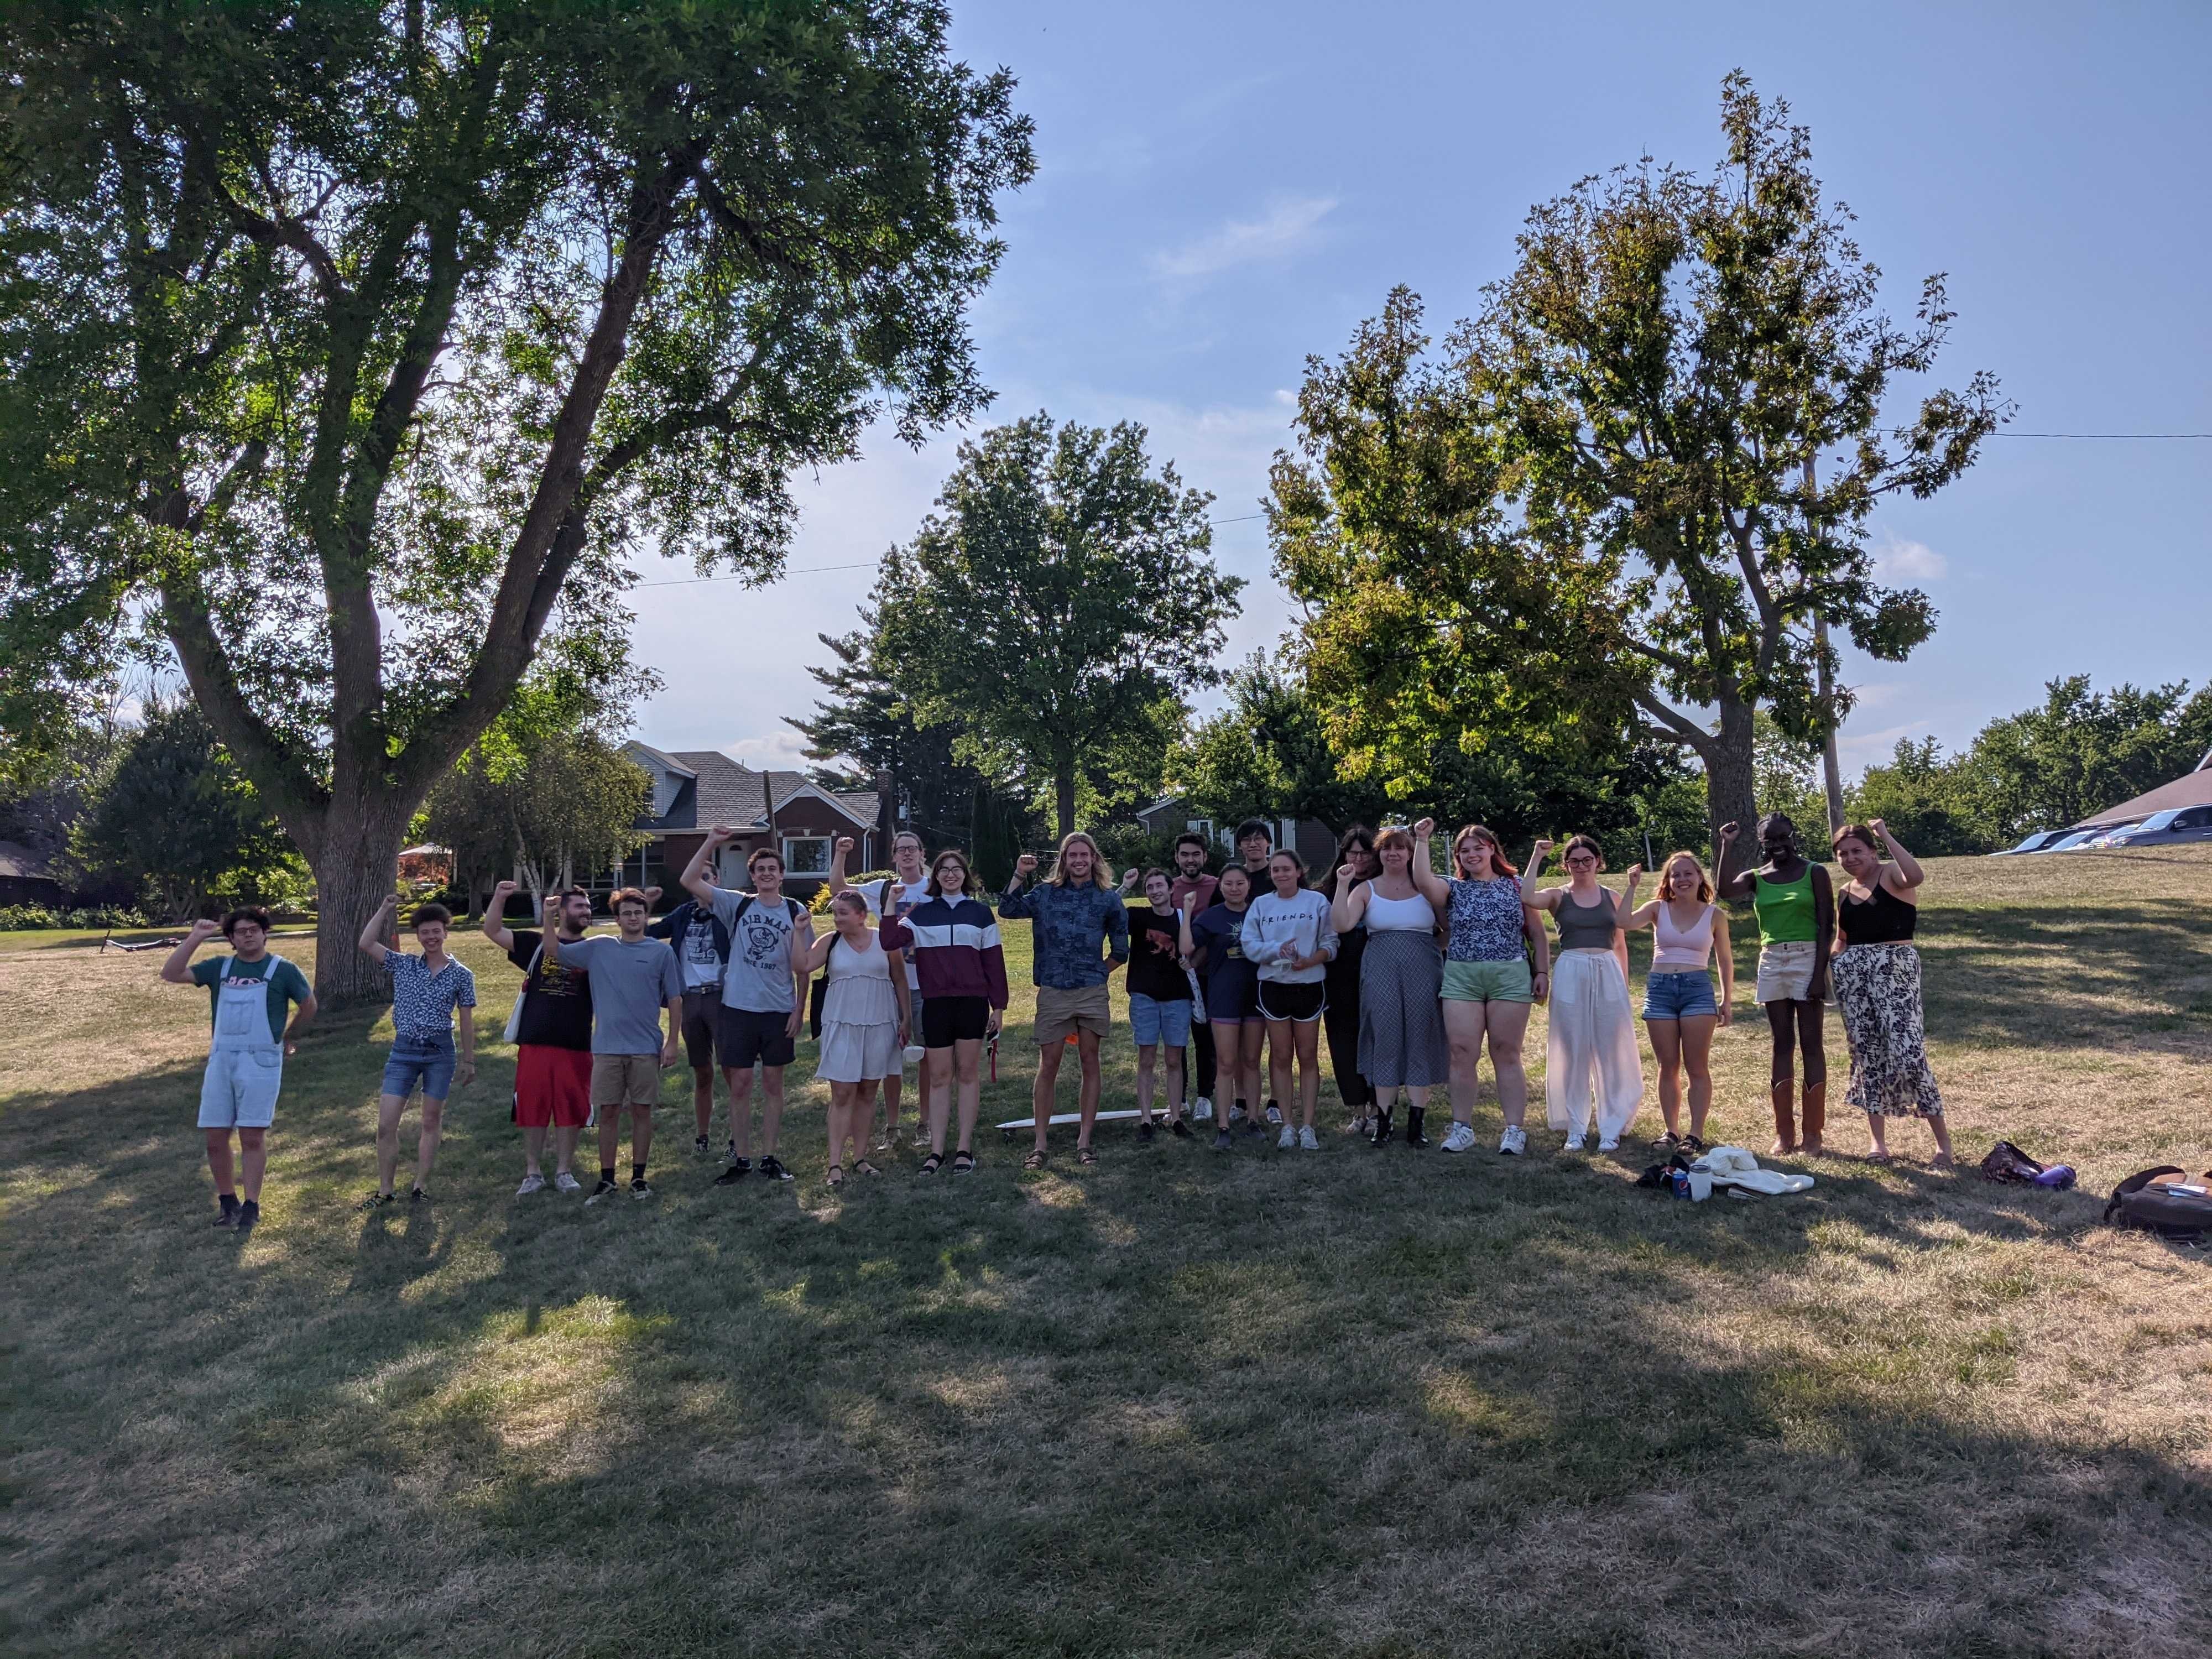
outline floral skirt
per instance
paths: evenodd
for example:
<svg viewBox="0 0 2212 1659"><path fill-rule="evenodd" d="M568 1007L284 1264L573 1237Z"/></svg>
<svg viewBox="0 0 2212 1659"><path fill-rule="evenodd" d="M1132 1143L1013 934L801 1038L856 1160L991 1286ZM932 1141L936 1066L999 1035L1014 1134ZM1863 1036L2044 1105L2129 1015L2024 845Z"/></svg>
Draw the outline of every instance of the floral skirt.
<svg viewBox="0 0 2212 1659"><path fill-rule="evenodd" d="M1873 1115L1940 1117L1944 1107L1925 1050L1921 965L1917 948L1907 943L1854 945L1832 960L1831 975L1851 1054L1847 1103Z"/></svg>

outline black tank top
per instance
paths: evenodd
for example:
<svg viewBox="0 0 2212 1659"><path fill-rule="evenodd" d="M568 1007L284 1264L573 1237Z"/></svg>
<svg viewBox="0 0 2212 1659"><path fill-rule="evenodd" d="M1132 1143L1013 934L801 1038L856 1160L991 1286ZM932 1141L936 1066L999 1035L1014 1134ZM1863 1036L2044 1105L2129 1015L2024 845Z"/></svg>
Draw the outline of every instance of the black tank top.
<svg viewBox="0 0 2212 1659"><path fill-rule="evenodd" d="M1899 899L1877 879L1870 899L1861 902L1845 891L1838 908L1838 928L1846 945L1908 942L1914 939L1918 907Z"/></svg>

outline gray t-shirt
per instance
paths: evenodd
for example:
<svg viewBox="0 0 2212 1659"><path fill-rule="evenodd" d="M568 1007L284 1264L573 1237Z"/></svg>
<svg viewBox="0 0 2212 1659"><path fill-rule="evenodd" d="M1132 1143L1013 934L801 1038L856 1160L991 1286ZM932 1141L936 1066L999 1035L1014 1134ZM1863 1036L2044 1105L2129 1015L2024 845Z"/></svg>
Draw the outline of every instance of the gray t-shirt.
<svg viewBox="0 0 2212 1659"><path fill-rule="evenodd" d="M716 887L712 890L714 911L731 934L730 953L723 980L723 1003L732 1008L763 1013L788 1013L795 1007L791 939L796 927L812 933L805 908L787 898L769 904L744 893ZM799 912L796 923L789 912L795 907Z"/></svg>
<svg viewBox="0 0 2212 1659"><path fill-rule="evenodd" d="M589 978L594 1020L591 1051L596 1054L643 1054L660 1052L665 1040L660 1012L666 1002L681 1000L683 988L681 973L673 951L662 940L647 939L634 944L616 936L599 935L558 946L558 961L564 966L581 969Z"/></svg>

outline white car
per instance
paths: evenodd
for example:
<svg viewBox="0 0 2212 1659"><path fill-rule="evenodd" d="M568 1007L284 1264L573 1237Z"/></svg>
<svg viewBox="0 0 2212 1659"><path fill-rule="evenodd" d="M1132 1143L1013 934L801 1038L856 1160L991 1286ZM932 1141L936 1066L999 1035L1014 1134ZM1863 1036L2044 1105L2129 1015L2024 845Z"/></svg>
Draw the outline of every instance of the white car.
<svg viewBox="0 0 2212 1659"><path fill-rule="evenodd" d="M2115 830L2100 839L2098 845L2114 847L2160 846L2212 841L2212 804L2158 811L2136 824Z"/></svg>
<svg viewBox="0 0 2212 1659"><path fill-rule="evenodd" d="M1992 857L2014 856L2048 850L2074 832L2064 830L2045 830L2031 833L2014 847L1986 855Z"/></svg>
<svg viewBox="0 0 2212 1659"><path fill-rule="evenodd" d="M2058 842L2040 850L2050 853L2067 853L2087 850L2100 837L2111 832L2102 829L2088 829L2072 832Z"/></svg>

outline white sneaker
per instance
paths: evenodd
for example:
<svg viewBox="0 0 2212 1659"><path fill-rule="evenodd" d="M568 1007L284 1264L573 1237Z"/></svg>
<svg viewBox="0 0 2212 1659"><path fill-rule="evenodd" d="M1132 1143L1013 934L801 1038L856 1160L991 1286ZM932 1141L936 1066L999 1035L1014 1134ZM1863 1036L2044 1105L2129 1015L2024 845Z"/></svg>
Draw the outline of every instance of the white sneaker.
<svg viewBox="0 0 2212 1659"><path fill-rule="evenodd" d="M1562 1151L1572 1152L1582 1152L1584 1149L1584 1136L1580 1131L1569 1135L1564 1142Z"/></svg>
<svg viewBox="0 0 2212 1659"><path fill-rule="evenodd" d="M1504 1129L1498 1150L1501 1155L1521 1156L1525 1153L1527 1140L1525 1129L1519 1126L1508 1126Z"/></svg>
<svg viewBox="0 0 2212 1659"><path fill-rule="evenodd" d="M1200 1097L1194 1103L1192 1115L1194 1121L1211 1121L1213 1116L1213 1106L1210 1097Z"/></svg>
<svg viewBox="0 0 2212 1659"><path fill-rule="evenodd" d="M1320 1151L1320 1145L1314 1128L1309 1125L1299 1129L1298 1146L1303 1151Z"/></svg>
<svg viewBox="0 0 2212 1659"><path fill-rule="evenodd" d="M570 1171L556 1172L554 1181L556 1189L562 1193L574 1193L580 1190L580 1182Z"/></svg>
<svg viewBox="0 0 2212 1659"><path fill-rule="evenodd" d="M1297 1144L1297 1133L1292 1127L1286 1123L1282 1127L1277 1145L1279 1150L1286 1150L1294 1149Z"/></svg>
<svg viewBox="0 0 2212 1659"><path fill-rule="evenodd" d="M516 1190L515 1195L519 1197L530 1195L544 1189L547 1184L546 1179L542 1173L528 1173L525 1177Z"/></svg>
<svg viewBox="0 0 2212 1659"><path fill-rule="evenodd" d="M1618 1150L1621 1142L1617 1139L1601 1139L1598 1144L1599 1152L1611 1152Z"/></svg>
<svg viewBox="0 0 2212 1659"><path fill-rule="evenodd" d="M1471 1150L1475 1144L1475 1135L1470 1124L1455 1121L1442 1144L1442 1151L1450 1153L1461 1153Z"/></svg>

